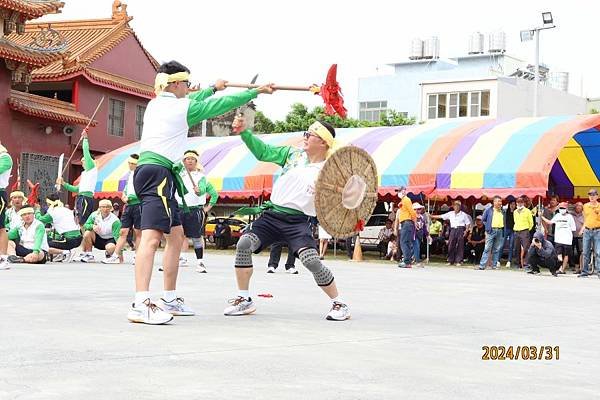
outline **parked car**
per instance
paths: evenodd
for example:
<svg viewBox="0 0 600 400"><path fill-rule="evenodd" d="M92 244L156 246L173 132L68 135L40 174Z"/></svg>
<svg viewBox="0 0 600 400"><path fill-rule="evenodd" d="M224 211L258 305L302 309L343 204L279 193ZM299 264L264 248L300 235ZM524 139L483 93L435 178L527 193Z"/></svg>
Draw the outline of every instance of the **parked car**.
<svg viewBox="0 0 600 400"><path fill-rule="evenodd" d="M218 243L225 248L236 243L241 235L241 231L247 226L247 222L234 217L216 217L208 220L205 226L205 236L210 243L216 243L215 236L215 232L218 225L224 225L230 228L226 230L225 235L227 238L224 243Z"/></svg>
<svg viewBox="0 0 600 400"><path fill-rule="evenodd" d="M388 214L373 214L369 219L365 225L364 230L360 232L361 246L362 244L363 249L376 249L379 242L379 234L382 228L383 229L388 218Z"/></svg>

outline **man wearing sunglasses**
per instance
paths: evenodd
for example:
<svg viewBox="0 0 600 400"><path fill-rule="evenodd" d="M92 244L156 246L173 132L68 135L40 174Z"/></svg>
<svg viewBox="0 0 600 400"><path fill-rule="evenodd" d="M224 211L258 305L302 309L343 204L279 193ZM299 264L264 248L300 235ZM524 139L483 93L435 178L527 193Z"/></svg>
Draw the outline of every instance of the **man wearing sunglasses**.
<svg viewBox="0 0 600 400"><path fill-rule="evenodd" d="M176 293L176 287L179 259L184 235L175 194L176 190L182 199L187 192L180 174L182 166L179 162L188 147L187 138L189 129L204 120L218 116L243 105L263 93L273 93L272 84L226 96L209 99L216 91L226 88L226 81L218 81L215 86L190 93L190 70L174 60L160 65L155 81L156 98L150 101L145 112L138 165L134 173L134 188L141 205L141 238L139 247L136 252L135 269L136 290L134 303L128 314L128 319L132 322L151 324L163 324L171 321L174 315L194 315L193 311ZM150 300L149 289L155 254L164 233L166 246L163 256L164 282L164 295L161 300L164 311ZM183 199L183 209L187 212L187 205Z"/></svg>
<svg viewBox="0 0 600 400"><path fill-rule="evenodd" d="M242 140L259 161L275 163L283 168L279 177L274 183L270 202L261 207L262 214L240 238L236 247L235 270L238 287L238 296L229 301L230 305L223 313L228 316L240 316L254 313L256 308L249 293L249 283L253 272L252 253L257 253L271 244L278 242L287 243L289 251L293 253L312 274L316 283L328 296L332 302L331 308L325 319L338 321L350 319L349 308L339 296L332 272L321 262L312 233L311 221L316 217L315 202L315 184L328 156L333 152L335 145L335 129L329 124L319 121L314 122L304 134L303 149L298 149L288 146L274 146L266 144L247 129L243 117L237 116L232 126L234 134L240 134Z"/></svg>
<svg viewBox="0 0 600 400"><path fill-rule="evenodd" d="M588 194L590 201L583 206L584 224L580 232L583 236L583 265L579 277L586 277L592 274L590 269L592 246L594 253L594 259L595 271L600 279L600 204L598 201L598 193L596 189L589 189Z"/></svg>

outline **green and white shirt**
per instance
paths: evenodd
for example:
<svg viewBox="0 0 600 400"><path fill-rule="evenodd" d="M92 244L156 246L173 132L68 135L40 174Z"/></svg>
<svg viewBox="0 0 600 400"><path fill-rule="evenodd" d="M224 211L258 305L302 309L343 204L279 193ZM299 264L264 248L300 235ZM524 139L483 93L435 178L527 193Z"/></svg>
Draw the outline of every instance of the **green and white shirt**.
<svg viewBox="0 0 600 400"><path fill-rule="evenodd" d="M10 176L13 164L11 156L6 152L2 152L4 153L0 153L0 190L5 190L8 186Z"/></svg>
<svg viewBox="0 0 600 400"><path fill-rule="evenodd" d="M85 231L94 231L94 225L99 226L100 232L96 234L104 239L108 239L113 238L116 242L120 235L121 223L119 219L111 211L106 218L103 218L100 211L94 211L89 217L84 226Z"/></svg>
<svg viewBox="0 0 600 400"><path fill-rule="evenodd" d="M8 230L22 226L23 221L22 220L21 216L18 215L18 211L13 208L15 207L11 207L6 210L5 217L5 225Z"/></svg>
<svg viewBox="0 0 600 400"><path fill-rule="evenodd" d="M42 215L38 212L36 214L36 218L44 224L52 224L54 231L68 239L77 238L81 236L81 232L79 227L75 221L75 219L73 211L64 207L52 207L47 210L46 214Z"/></svg>
<svg viewBox="0 0 600 400"><path fill-rule="evenodd" d="M206 195L210 194L210 204L212 205L216 204L218 197L218 193L206 178L203 172L197 170L188 172L184 166L180 173L182 179L187 190L187 192L184 197L188 207L200 207L206 205ZM176 200L181 207L183 203L180 196L176 194ZM199 190L199 195L196 194L194 188L196 185Z"/></svg>
<svg viewBox="0 0 600 400"><path fill-rule="evenodd" d="M82 143L84 159L83 165L84 169L80 177L79 185L75 186L65 182L64 181L63 186L66 190L88 197L93 197L95 191L95 187L97 182L98 170L90 152L88 139L84 138Z"/></svg>
<svg viewBox="0 0 600 400"><path fill-rule="evenodd" d="M317 163L310 163L306 154L303 150L289 146L273 146L265 143L257 137L248 129L241 133L241 138L255 157L260 161L276 163L282 167L282 173L272 186L271 202L277 206L299 211L308 216L317 216L314 202L316 181L325 161Z"/></svg>
<svg viewBox="0 0 600 400"><path fill-rule="evenodd" d="M204 120L218 116L243 105L258 96L256 88L231 95L208 99L213 93L211 87L191 94L184 98L178 98L170 92L162 92L148 103L144 116L144 121L140 149L140 157L141 161L139 165L143 165L143 152L150 152L160 155L173 162L179 161L188 147L187 137L189 129Z"/></svg>
<svg viewBox="0 0 600 400"><path fill-rule="evenodd" d="M38 253L42 250L47 251L49 250L44 224L38 220L34 219L32 223L29 227L22 226L20 227L11 229L8 233L9 240L12 240L18 243L27 249L31 249L34 253Z"/></svg>
<svg viewBox="0 0 600 400"><path fill-rule="evenodd" d="M130 171L128 178L128 180L124 190L124 194L127 198L127 205L133 205L140 204L140 201L136 194L133 181L134 181L134 171Z"/></svg>

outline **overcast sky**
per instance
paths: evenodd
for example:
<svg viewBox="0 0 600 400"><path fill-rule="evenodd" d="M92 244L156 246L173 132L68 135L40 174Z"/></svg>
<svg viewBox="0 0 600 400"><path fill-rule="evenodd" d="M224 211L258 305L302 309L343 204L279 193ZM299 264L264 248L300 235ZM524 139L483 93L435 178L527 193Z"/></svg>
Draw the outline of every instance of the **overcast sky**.
<svg viewBox="0 0 600 400"><path fill-rule="evenodd" d="M600 43L599 26L600 0L534 0L524 1L506 0L501 2L466 0L449 1L441 0L418 1L380 0L361 1L351 0L254 1L234 0L203 1L193 0L128 0L128 14L134 17L131 24L144 45L159 62L175 59L185 64L192 70L193 80L205 86L218 78L246 82L259 72L259 83L267 81L284 84L303 85L322 83L330 64L338 62L338 79L344 92L346 105L352 117L356 117L358 78L389 72L384 64L407 59L410 42L413 37L439 36L440 42L440 57L449 57L467 54L469 34L476 31L484 33L496 30L505 30L507 38L507 53L532 63L534 54L534 42L520 43L519 31L541 25L541 11L552 11L557 28L541 32L541 61L549 65L553 71L570 71L570 92L589 97L600 97L600 52L596 51ZM259 109L272 118L283 118L292 103L299 101L311 106L321 104L318 98L307 93L279 92L271 96L261 96L257 102ZM110 17L112 0L65 0L63 14L43 18L54 20Z"/></svg>

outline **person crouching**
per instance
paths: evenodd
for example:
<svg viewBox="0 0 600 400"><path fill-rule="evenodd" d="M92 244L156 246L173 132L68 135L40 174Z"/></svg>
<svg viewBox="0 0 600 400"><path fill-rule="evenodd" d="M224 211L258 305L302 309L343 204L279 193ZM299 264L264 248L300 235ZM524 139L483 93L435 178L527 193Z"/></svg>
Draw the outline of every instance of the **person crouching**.
<svg viewBox="0 0 600 400"><path fill-rule="evenodd" d="M121 223L118 217L112 213L112 203L105 199L100 201L98 210L91 214L84 225L83 251L80 262L94 262L94 257L92 253L92 246L100 250L104 250L107 259L114 253L116 246L116 242L120 235Z"/></svg>
<svg viewBox="0 0 600 400"><path fill-rule="evenodd" d="M11 229L8 233L9 240L14 241L16 256L9 256L8 261L14 263L45 264L48 258L47 253L49 249L44 224L35 219L33 207L23 207L18 213L23 222L21 226Z"/></svg>

